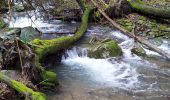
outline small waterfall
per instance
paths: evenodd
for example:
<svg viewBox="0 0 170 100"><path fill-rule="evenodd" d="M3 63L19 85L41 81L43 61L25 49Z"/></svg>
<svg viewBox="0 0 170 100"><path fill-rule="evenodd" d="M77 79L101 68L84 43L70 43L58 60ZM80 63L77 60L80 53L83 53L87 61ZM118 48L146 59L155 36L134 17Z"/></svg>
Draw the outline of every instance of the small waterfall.
<svg viewBox="0 0 170 100"><path fill-rule="evenodd" d="M85 71L81 73L87 74L90 76L90 80L95 82L96 83L101 84L106 86L110 86L122 88L133 88L136 86L137 86L138 81L137 76L138 78L138 75L135 68L132 67L128 64L119 60L111 59L96 59L87 57L87 49L83 48L76 48L76 47L71 50L68 50L62 58L62 63L73 68L73 69L77 69L81 70L81 69L85 70Z"/></svg>
<svg viewBox="0 0 170 100"><path fill-rule="evenodd" d="M70 50L66 51L62 58L62 64L71 67L71 70L77 70L82 71L81 74L85 74L90 76L89 80L99 84L101 84L105 86L118 87L122 89L143 89L143 87L149 88L151 84L148 84L141 82L140 78L142 78L146 76L143 74L141 74L143 70L157 68L157 65L149 63L148 61L144 60L136 55L131 53L131 49L133 48L134 44L134 39L132 39L126 36L119 32L116 31L112 32L111 31L111 36L116 37L114 38L120 39L123 41L119 43L119 45L122 49L123 53L123 57L119 58L98 59L96 59L87 57L87 48L85 48L75 47Z"/></svg>

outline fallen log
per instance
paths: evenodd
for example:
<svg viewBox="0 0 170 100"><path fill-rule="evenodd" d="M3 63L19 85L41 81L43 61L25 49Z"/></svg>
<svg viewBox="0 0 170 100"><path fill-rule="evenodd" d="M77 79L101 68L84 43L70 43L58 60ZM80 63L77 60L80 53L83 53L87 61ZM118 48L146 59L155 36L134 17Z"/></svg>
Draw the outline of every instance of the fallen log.
<svg viewBox="0 0 170 100"><path fill-rule="evenodd" d="M170 60L170 54L158 48L154 45L152 44L144 38L142 37L136 36L132 33L128 31L123 28L118 24L110 18L108 17L106 13L99 8L97 4L94 0L91 0L95 7L97 7L99 11L111 24L111 25L119 30L123 33L131 38L135 38L134 39L142 44L146 45L147 47L156 52L165 57L169 60Z"/></svg>
<svg viewBox="0 0 170 100"><path fill-rule="evenodd" d="M18 92L25 95L25 100L46 100L47 99L45 95L46 94L44 94L40 92L36 92L26 86L22 83L12 79L5 75L1 72L0 73L0 81L6 84L17 91Z"/></svg>
<svg viewBox="0 0 170 100"><path fill-rule="evenodd" d="M143 13L147 15L150 15L158 17L166 18L170 18L170 7L163 7L163 6L158 8L147 5L142 1L140 0L127 0L131 7L135 10L141 13Z"/></svg>
<svg viewBox="0 0 170 100"><path fill-rule="evenodd" d="M85 10L85 11L82 17L82 21L80 26L74 36L67 36L63 37L50 40L42 40L36 39L32 41L32 44L37 45L39 46L34 48L36 54L34 59L35 63L35 65L40 71L40 76L42 77L41 84L47 85L51 85L55 84L57 80L57 76L56 73L54 73L50 71L46 71L44 67L42 67L42 65L40 63L43 59L44 58L48 55L53 54L60 50L66 49L68 47L73 43L77 41L83 36L87 29L88 25L89 16L92 9L87 7Z"/></svg>

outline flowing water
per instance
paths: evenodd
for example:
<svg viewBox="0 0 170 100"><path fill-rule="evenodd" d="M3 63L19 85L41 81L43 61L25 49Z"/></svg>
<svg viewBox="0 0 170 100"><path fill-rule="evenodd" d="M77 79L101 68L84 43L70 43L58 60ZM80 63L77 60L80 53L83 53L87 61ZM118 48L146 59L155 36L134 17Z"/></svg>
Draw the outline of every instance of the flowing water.
<svg viewBox="0 0 170 100"><path fill-rule="evenodd" d="M169 62L164 59L158 54L145 48L145 50L149 56L151 53L152 55L159 56L158 59L152 60L151 59L147 60L143 58L139 57L131 52L131 50L134 44L134 40L124 35L120 32L112 29L108 27L98 26L91 25L86 34L84 38L89 38L93 36L96 36L100 38L105 38L110 37L118 42L123 51L123 56L115 58L99 59L89 58L87 55L87 50L88 46L83 44L86 43L81 43L70 49L64 53L62 59L61 64L56 66L56 71L58 74L59 80L62 86L60 93L49 94L50 100L170 100L170 69L167 67L170 67ZM43 38L52 38L56 37L52 35L46 33L61 31L63 32L72 31L76 29L79 24L74 22L70 23L65 23L61 21L48 19L48 21L45 21L40 18L36 20L35 14L31 15L34 22L34 24L26 14L21 13L15 15L14 21L10 23L10 27L24 27L32 25L47 35ZM162 45L159 46L160 49L164 49L165 51L170 52L170 44L168 40L164 40Z"/></svg>
<svg viewBox="0 0 170 100"><path fill-rule="evenodd" d="M123 57L118 58L98 59L89 58L87 55L87 51L86 48L79 47L75 47L72 49L67 51L63 56L62 61L60 66L58 66L56 70L59 76L60 81L63 86L63 93L53 96L52 99L54 100L58 99L63 100L154 100L152 99L161 100L169 100L170 93L170 84L168 84L170 81L170 70L167 68L162 68L158 65L145 60L131 53L131 50L134 44L134 40L127 37L121 33L113 30L104 34L118 41L123 51ZM97 27L93 27L92 30L88 31L86 36L90 36L96 34L100 36L101 34L104 35L102 32L97 33L96 28L101 29ZM159 47L167 50L167 45L163 44ZM170 67L167 63L167 67Z"/></svg>

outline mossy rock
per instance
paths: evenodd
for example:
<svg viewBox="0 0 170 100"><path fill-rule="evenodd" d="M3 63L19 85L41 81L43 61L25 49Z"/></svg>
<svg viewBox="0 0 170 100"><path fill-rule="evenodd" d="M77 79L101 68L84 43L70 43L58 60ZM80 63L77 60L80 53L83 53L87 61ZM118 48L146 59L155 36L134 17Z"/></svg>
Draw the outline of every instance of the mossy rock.
<svg viewBox="0 0 170 100"><path fill-rule="evenodd" d="M135 44L131 51L132 52L137 55L140 56L146 56L146 52L145 51L141 46L142 45L136 44Z"/></svg>
<svg viewBox="0 0 170 100"><path fill-rule="evenodd" d="M122 55L122 51L120 47L119 46L115 41L111 40L112 41L106 41L106 42L93 45L88 51L88 56L92 58L100 59L103 58L114 57L121 56Z"/></svg>
<svg viewBox="0 0 170 100"><path fill-rule="evenodd" d="M54 84L58 82L57 74L53 72L49 71L44 71L42 74L42 75L44 82L42 82L43 85L47 85L54 86L56 85Z"/></svg>

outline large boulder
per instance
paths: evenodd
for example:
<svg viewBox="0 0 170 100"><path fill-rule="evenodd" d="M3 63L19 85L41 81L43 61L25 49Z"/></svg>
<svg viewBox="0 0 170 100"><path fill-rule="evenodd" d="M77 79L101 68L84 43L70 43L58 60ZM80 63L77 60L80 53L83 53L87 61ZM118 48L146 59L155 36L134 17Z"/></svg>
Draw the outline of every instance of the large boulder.
<svg viewBox="0 0 170 100"><path fill-rule="evenodd" d="M90 48L88 51L88 55L89 57L99 59L111 57L121 56L123 54L121 49L117 43L115 41L111 40L107 40L105 41L104 41L100 43L95 44L91 47Z"/></svg>

